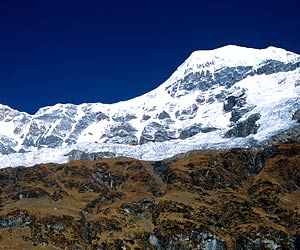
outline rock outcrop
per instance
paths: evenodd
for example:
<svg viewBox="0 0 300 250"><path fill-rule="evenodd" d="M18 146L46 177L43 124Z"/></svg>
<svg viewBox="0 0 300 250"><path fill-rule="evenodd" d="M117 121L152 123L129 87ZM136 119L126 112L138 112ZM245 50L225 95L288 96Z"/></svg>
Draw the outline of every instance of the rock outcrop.
<svg viewBox="0 0 300 250"><path fill-rule="evenodd" d="M256 134L259 127L260 126L255 123L260 119L260 114L252 114L245 120L238 123L231 129L226 132L224 136L225 138L238 137L246 137L251 134Z"/></svg>

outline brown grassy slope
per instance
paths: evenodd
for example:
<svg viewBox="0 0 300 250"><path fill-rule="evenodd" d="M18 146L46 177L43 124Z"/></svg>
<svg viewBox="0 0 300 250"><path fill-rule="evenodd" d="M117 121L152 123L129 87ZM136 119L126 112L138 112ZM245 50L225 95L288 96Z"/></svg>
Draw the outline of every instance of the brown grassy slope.
<svg viewBox="0 0 300 250"><path fill-rule="evenodd" d="M43 249L47 250L64 249L157 249L148 238L154 234L162 244L169 244L171 239L176 239L179 249L202 249L194 236L195 232L212 233L224 240L224 249L239 249L246 239L269 239L280 245L284 249L290 249L290 239L299 239L300 231L300 144L288 144L265 150L254 149L250 150L235 149L224 151L204 151L191 153L160 162L147 162L130 159L107 159L96 161L75 161L64 164L43 164L28 168L23 167L0 169L0 249Z"/></svg>

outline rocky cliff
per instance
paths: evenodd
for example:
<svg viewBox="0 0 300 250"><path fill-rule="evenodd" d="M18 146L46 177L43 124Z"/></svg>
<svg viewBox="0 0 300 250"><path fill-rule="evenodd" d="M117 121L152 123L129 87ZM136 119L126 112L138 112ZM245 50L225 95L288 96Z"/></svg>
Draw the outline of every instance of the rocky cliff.
<svg viewBox="0 0 300 250"><path fill-rule="evenodd" d="M1 249L38 249L53 250L64 249L68 250L133 249L165 250L208 249L213 250L236 249L300 249L300 144L283 144L266 148L238 149L231 149L219 151L196 151L182 154L166 160L149 162L127 158L104 159L93 161L74 161L64 164L43 164L30 167L5 168L0 170L0 241Z"/></svg>

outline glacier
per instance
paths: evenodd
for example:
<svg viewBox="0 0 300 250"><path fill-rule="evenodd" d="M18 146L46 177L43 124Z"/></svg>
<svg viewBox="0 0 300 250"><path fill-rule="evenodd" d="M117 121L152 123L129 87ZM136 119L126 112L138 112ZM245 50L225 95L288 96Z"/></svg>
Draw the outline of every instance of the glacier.
<svg viewBox="0 0 300 250"><path fill-rule="evenodd" d="M75 150L90 153L110 152L116 157L122 156L151 161L160 160L193 150L261 146L271 143L273 137L288 130L299 126L298 120L293 118L300 108L300 56L280 48L270 47L263 49L255 49L231 45L211 50L193 52L164 83L148 93L130 100L113 104L87 103L78 105L70 104L58 104L39 109L37 113L32 115L12 109L5 105L0 105L0 167L30 166L36 164L51 162L62 163L73 159L69 153Z"/></svg>

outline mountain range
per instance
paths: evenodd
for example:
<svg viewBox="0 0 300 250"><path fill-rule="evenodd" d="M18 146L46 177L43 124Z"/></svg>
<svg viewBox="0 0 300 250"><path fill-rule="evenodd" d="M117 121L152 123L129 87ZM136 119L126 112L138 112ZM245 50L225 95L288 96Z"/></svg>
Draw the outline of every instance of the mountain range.
<svg viewBox="0 0 300 250"><path fill-rule="evenodd" d="M281 142L297 140L299 132L300 108L299 92L300 88L300 55L278 48L254 49L230 45L213 50L193 52L163 84L148 93L130 100L113 104L87 103L78 105L70 104L59 104L42 108L32 115L12 109L5 105L0 105L0 166L4 167L51 162L60 163L75 159L98 159L104 157L115 157L124 156L144 160L162 160L180 153L200 149L219 149L241 147L263 146Z"/></svg>
<svg viewBox="0 0 300 250"><path fill-rule="evenodd" d="M230 250L261 250L300 249L300 79L300 56L282 49L271 47L259 50L230 45L210 51L196 51L161 85L152 91L134 99L114 104L89 103L80 105L62 104L41 108L36 114L31 115L0 104L0 249L15 250L63 250Z"/></svg>

